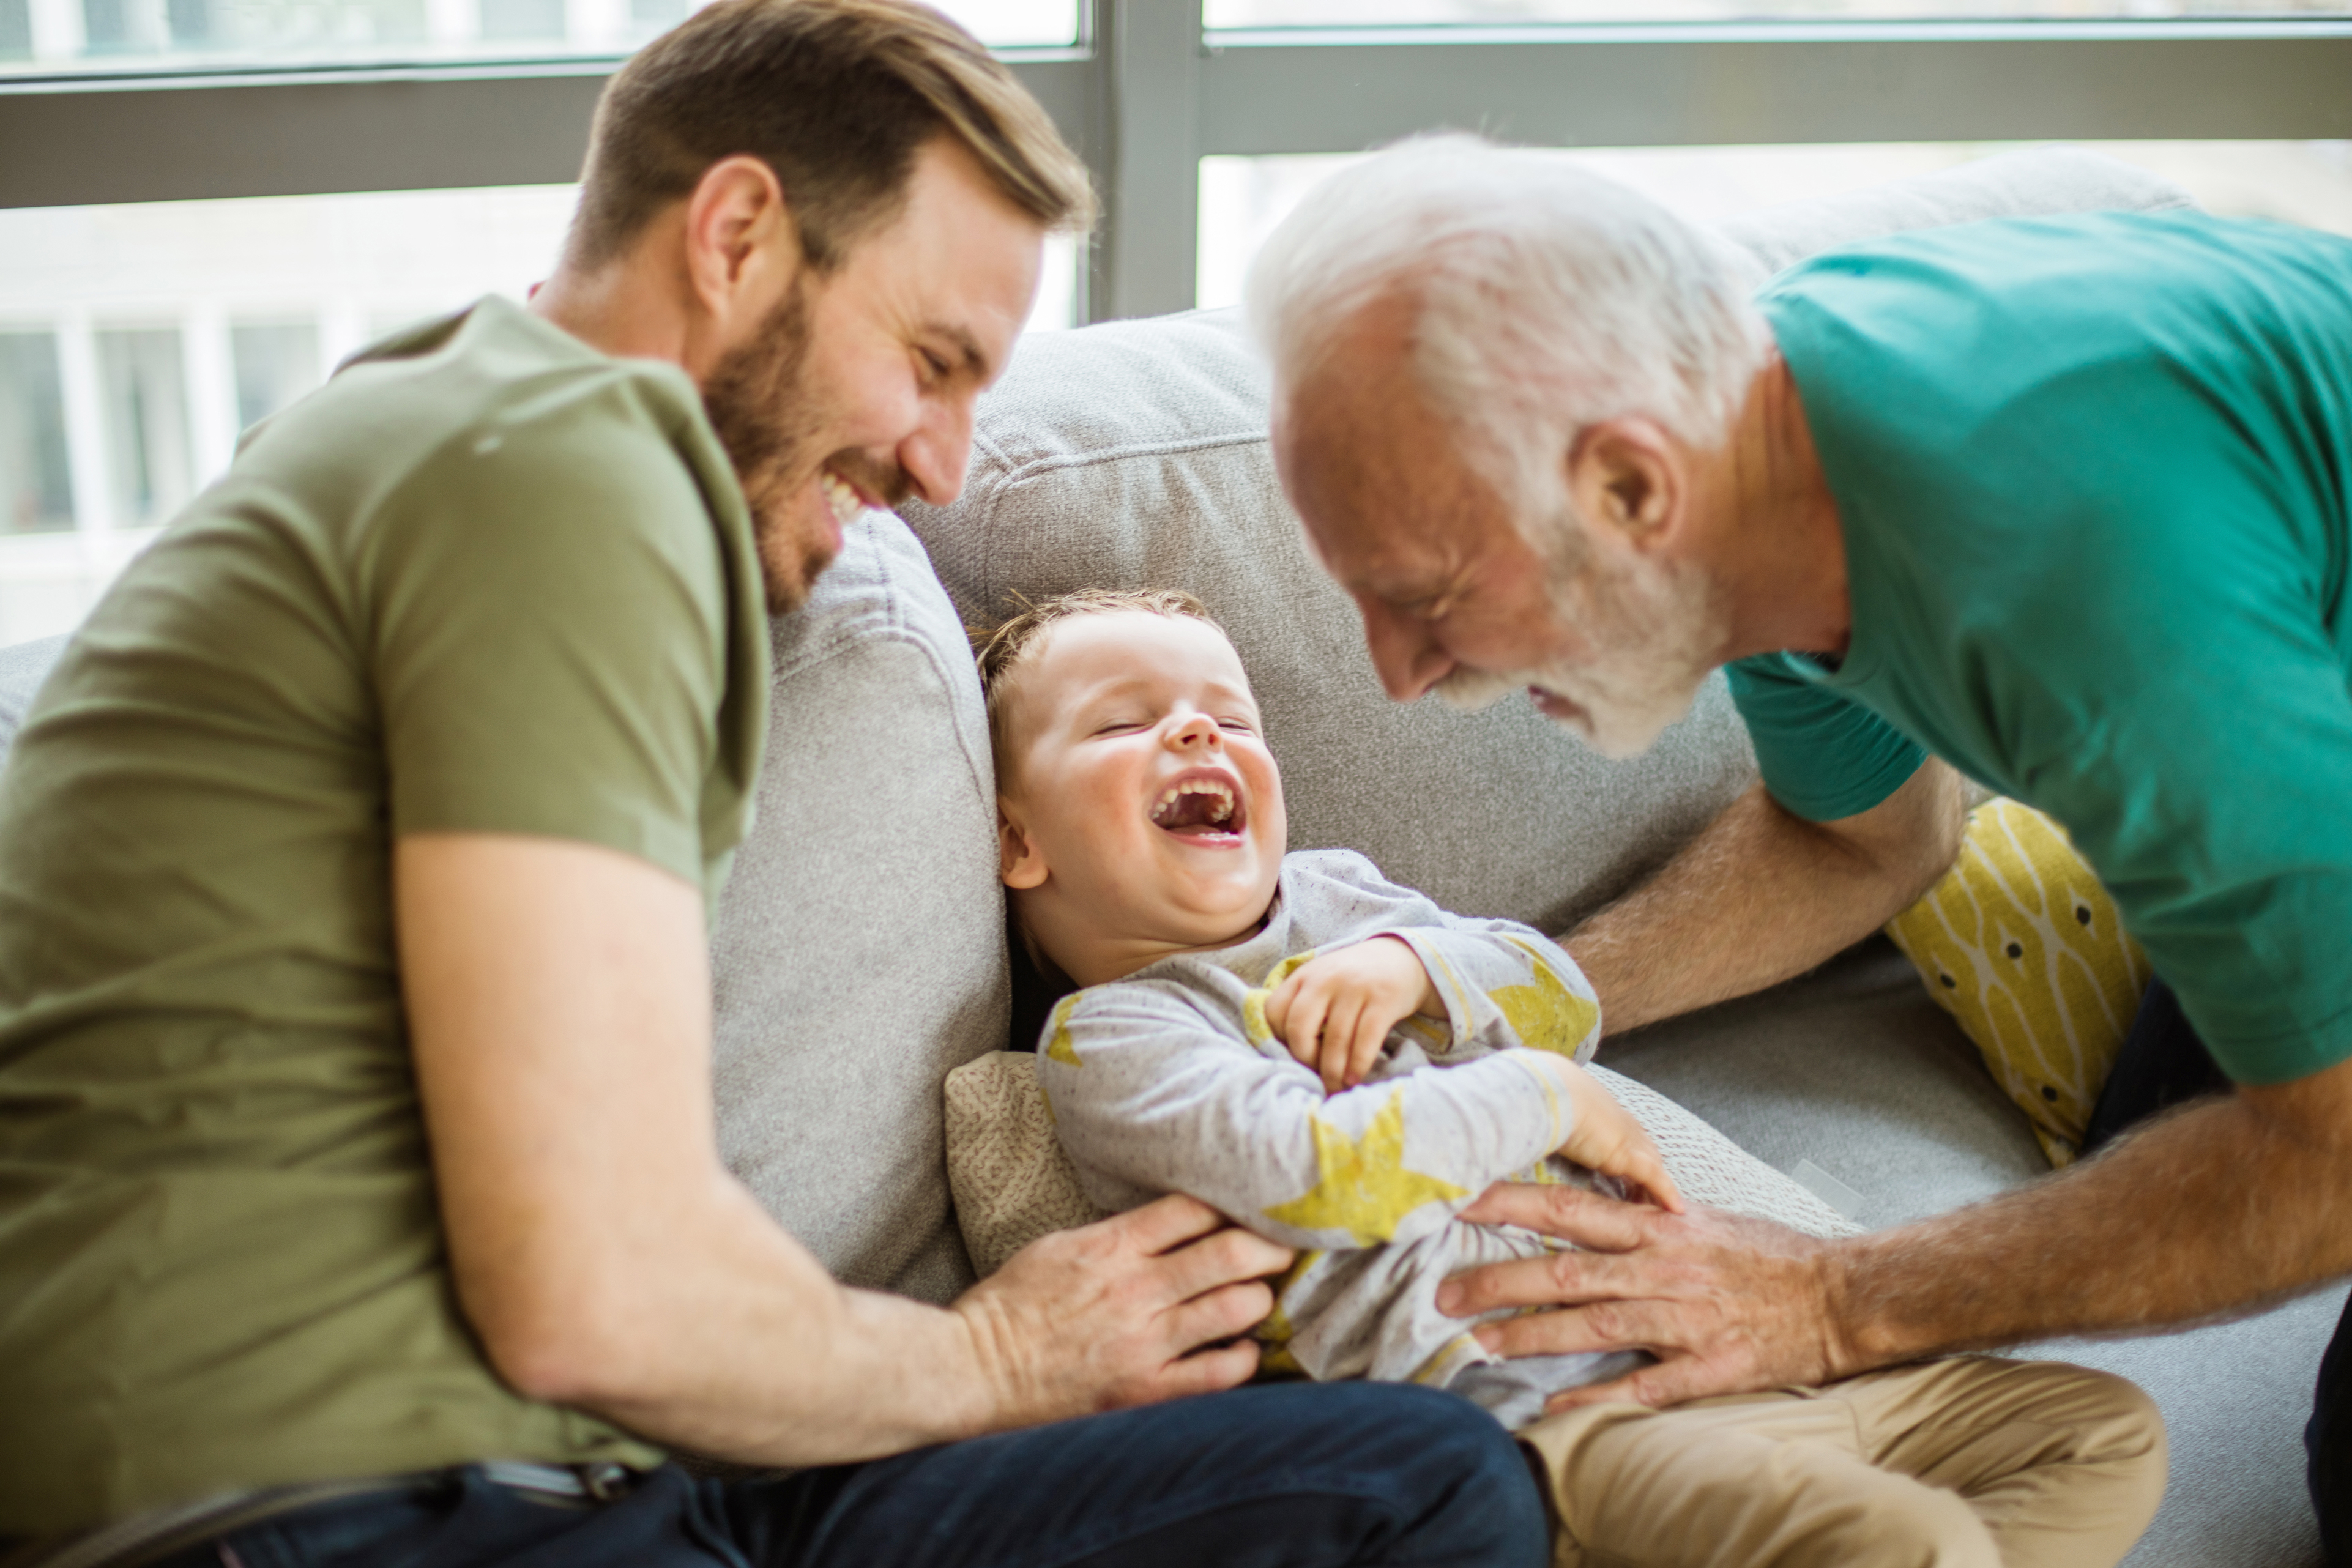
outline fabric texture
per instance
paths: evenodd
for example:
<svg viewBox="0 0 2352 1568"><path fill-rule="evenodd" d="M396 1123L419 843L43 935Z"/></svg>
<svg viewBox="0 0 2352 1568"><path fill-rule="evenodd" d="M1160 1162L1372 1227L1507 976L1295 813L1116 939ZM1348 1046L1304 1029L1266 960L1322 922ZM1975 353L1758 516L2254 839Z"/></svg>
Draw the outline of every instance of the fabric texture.
<svg viewBox="0 0 2352 1568"><path fill-rule="evenodd" d="M745 507L691 384L676 370L605 358L513 306L496 300L373 350L247 441L234 467L123 572L50 671L0 774L0 1531L50 1532L226 1489L418 1469L488 1456L560 1462L656 1457L605 1422L520 1397L496 1376L454 1303L402 1016L390 914L390 835L425 829L537 833L630 852L714 894L742 830L766 713L762 596Z"/></svg>
<svg viewBox="0 0 2352 1568"><path fill-rule="evenodd" d="M772 714L754 822L719 910L713 936L715 1088L721 1154L768 1209L844 1281L944 1302L973 1279L950 1214L942 1127L942 1082L951 1070L1003 1042L1008 998L1003 899L996 873L994 789L980 687L960 624L919 545L895 516L871 511L845 530L842 552L800 611L772 622Z"/></svg>
<svg viewBox="0 0 2352 1568"><path fill-rule="evenodd" d="M1937 1568L2105 1568L2122 1559L2155 1513L2166 1482L2165 1428L2147 1397L2126 1380L2065 1364L1965 1356L1863 1375L1825 1387L1710 1398L1659 1411L1631 1405L1598 1405L1549 1418L1520 1435L1543 1465L1559 1521L1555 1568L1841 1568L1850 1564L1933 1564Z"/></svg>
<svg viewBox="0 0 2352 1568"><path fill-rule="evenodd" d="M2074 1161L2109 1071L2150 981L2146 960L2095 874L2051 819L2014 801L1997 800L1975 809L1956 864L1927 894L1887 924L1886 933L1918 968L1930 998L1950 1013L1982 1053L1988 1069L2032 1123L2037 1139L2054 1167Z"/></svg>
<svg viewBox="0 0 2352 1568"><path fill-rule="evenodd" d="M2064 824L2216 1057L2239 1082L2273 1083L2303 1076L2352 1055L2352 968L2342 962L2342 935L2352 924L2352 618L2341 611L2352 541L2352 240L2273 224L2224 222L2194 214L2098 214L1981 224L1883 240L1815 258L1778 277L1759 297L1799 389L1844 531L1853 634L1836 671L1790 653L1745 661L1743 677L1780 694L1769 706L1741 696L1774 794L1810 815L1848 779L1885 772L1869 736L1900 735ZM1777 744L1805 705L1874 716L1851 743ZM1838 796L1834 815L1869 803Z"/></svg>

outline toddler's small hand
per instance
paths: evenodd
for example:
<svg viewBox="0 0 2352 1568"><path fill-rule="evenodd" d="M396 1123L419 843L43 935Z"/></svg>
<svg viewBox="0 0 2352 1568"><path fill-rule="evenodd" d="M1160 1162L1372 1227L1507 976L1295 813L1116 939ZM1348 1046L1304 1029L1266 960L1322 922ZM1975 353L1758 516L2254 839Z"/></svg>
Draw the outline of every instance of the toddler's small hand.
<svg viewBox="0 0 2352 1568"><path fill-rule="evenodd" d="M1265 1009L1268 1025L1298 1061L1318 1071L1328 1095L1361 1083L1393 1026L1417 1011L1443 1017L1444 1006L1415 951L1401 938L1382 936L1318 956L1289 975L1268 997Z"/></svg>
<svg viewBox="0 0 2352 1568"><path fill-rule="evenodd" d="M1594 1078L1576 1063L1554 1057L1553 1065L1563 1069L1573 1107L1574 1127L1558 1152L1565 1158L1593 1170L1622 1179L1668 1212L1684 1213L1685 1205L1657 1148L1635 1118Z"/></svg>

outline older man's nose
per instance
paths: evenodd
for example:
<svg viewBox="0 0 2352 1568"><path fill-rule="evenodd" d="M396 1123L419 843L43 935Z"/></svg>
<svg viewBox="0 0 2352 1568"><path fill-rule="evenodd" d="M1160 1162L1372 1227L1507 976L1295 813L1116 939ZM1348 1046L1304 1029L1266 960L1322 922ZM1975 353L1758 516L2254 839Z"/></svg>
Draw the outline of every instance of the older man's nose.
<svg viewBox="0 0 2352 1568"><path fill-rule="evenodd" d="M1454 662L1432 634L1424 622L1397 613L1380 601L1360 601L1368 650L1386 692L1395 702L1409 703L1420 699L1453 670Z"/></svg>

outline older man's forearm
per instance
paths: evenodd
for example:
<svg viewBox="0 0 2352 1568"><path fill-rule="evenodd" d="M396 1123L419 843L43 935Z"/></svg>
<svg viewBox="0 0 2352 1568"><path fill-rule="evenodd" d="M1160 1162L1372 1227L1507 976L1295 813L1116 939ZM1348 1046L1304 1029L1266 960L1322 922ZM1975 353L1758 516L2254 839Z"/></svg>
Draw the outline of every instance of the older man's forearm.
<svg viewBox="0 0 2352 1568"><path fill-rule="evenodd" d="M1810 823L1780 807L1759 783L1740 798L1648 882L1580 925L1563 940L1601 998L1604 1026L1612 1033L1752 992L1803 973L1872 932L1917 897L1953 860L1964 821L1964 787L1950 768L1931 759L1893 795L1870 810L1835 823Z"/></svg>
<svg viewBox="0 0 2352 1568"><path fill-rule="evenodd" d="M1941 1353L1998 1346L2062 1333L2128 1333L2250 1312L2352 1271L2352 1079L2341 1066L2301 1083L2200 1103L2149 1124L2092 1161L1971 1207L1840 1245L1828 1261L1832 1320L1843 1328L1849 1371Z"/></svg>

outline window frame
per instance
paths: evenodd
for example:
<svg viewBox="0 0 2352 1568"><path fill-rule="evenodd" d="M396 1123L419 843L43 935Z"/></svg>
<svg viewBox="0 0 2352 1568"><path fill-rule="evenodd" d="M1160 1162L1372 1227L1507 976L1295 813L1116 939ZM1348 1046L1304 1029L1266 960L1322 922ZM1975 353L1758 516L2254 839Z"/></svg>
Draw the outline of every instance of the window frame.
<svg viewBox="0 0 2352 1568"><path fill-rule="evenodd" d="M1200 158L1209 155L1349 152L1434 126L1472 127L1541 145L1702 145L1932 141L2352 140L2352 19L1589 25L1202 30L1200 6L1166 0L1087 0L1076 46L999 51L1094 170L1107 211L1090 254L1080 313L1088 321L1190 308L1195 293ZM0 78L0 147L44 151L0 160L0 207L561 183L577 178L594 99L617 59L573 58L340 69L84 72Z"/></svg>

